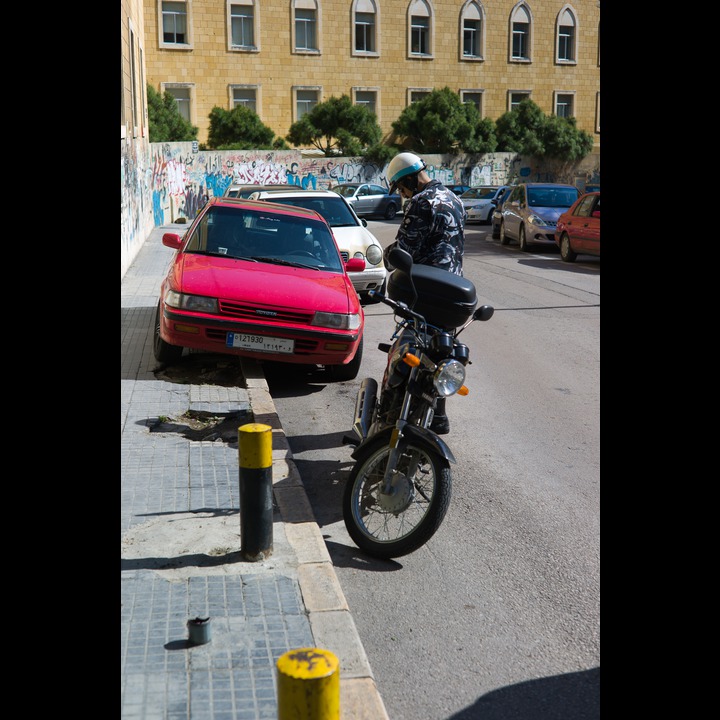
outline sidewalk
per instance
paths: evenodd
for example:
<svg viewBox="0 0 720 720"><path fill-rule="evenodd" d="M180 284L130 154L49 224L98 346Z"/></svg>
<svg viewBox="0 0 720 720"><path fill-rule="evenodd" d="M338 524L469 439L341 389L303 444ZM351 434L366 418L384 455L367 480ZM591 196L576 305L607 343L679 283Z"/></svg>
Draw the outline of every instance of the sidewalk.
<svg viewBox="0 0 720 720"><path fill-rule="evenodd" d="M304 489L260 366L253 361L240 360L245 387L178 383L156 377L152 347L154 319L161 279L174 252L160 242L164 231L185 232L186 224L154 228L121 282L121 719L126 720L249 720L277 718L277 659L286 651L311 646L332 651L340 660L340 704L342 720L387 720L387 714L375 686L374 677ZM213 417L268 424L273 430L273 554L258 563L244 560L240 553L239 463L237 439L190 439L183 418L188 411ZM187 621L197 617L208 618L209 643L189 645Z"/></svg>

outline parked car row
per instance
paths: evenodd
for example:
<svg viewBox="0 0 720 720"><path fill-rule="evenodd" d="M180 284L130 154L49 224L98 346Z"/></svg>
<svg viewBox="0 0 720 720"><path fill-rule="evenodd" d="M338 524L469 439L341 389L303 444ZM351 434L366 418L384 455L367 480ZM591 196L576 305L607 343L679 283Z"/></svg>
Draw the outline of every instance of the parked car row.
<svg viewBox="0 0 720 720"><path fill-rule="evenodd" d="M581 193L575 186L557 183L520 183L508 188L503 196L494 199L490 219L492 227L491 236L505 246L515 240L522 251L527 251L533 246L557 246L564 262L574 262L578 254L600 255L600 191Z"/></svg>

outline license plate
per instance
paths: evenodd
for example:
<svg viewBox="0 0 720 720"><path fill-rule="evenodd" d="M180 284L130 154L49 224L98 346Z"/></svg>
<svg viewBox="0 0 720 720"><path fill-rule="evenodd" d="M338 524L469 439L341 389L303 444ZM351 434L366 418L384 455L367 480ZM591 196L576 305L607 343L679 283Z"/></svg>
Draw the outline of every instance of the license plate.
<svg viewBox="0 0 720 720"><path fill-rule="evenodd" d="M259 336L249 334L228 332L226 342L226 347L275 353L293 353L294 349L294 340L289 339Z"/></svg>

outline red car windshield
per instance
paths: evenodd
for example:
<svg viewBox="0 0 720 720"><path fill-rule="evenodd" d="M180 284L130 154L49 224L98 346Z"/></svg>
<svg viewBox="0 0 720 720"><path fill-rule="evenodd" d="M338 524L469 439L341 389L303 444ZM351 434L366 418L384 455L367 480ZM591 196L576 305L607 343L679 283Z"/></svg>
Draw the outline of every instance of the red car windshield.
<svg viewBox="0 0 720 720"><path fill-rule="evenodd" d="M199 222L188 241L184 251L191 253L218 255L261 262L281 262L324 270L343 272L343 264L333 237L325 224L318 220L247 209L217 206L211 208Z"/></svg>

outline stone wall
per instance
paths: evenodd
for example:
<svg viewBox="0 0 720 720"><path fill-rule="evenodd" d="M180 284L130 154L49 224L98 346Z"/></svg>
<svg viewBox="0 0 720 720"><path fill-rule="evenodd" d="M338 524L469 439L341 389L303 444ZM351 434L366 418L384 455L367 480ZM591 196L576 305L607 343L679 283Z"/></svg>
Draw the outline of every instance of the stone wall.
<svg viewBox="0 0 720 720"><path fill-rule="evenodd" d="M121 147L121 279L153 227L192 219L207 197L220 196L230 183L292 183L304 188L326 189L343 182L367 181L389 187L385 173L386 167L366 162L359 158L343 158L309 157L300 151L199 151L196 142L164 143L123 143ZM582 190L586 183L600 183L600 154L592 154L580 163L570 166L547 163L539 165L513 153L489 153L475 156L425 155L429 174L446 184L489 185L511 184L518 181L569 182Z"/></svg>
<svg viewBox="0 0 720 720"><path fill-rule="evenodd" d="M344 158L308 157L299 151L198 151L196 143L150 143L150 160L153 217L155 226L177 221L178 217L193 218L206 197L220 196L230 183L291 183L303 188L326 189L344 182L373 182L388 188L389 183L385 173L386 166L365 162L360 158ZM599 155L591 155L581 163L568 168L549 165L541 166L525 161L515 153L502 152L472 156L424 155L430 176L446 184L489 185L508 184L522 179L549 182L570 182L582 189L585 183L599 183Z"/></svg>

